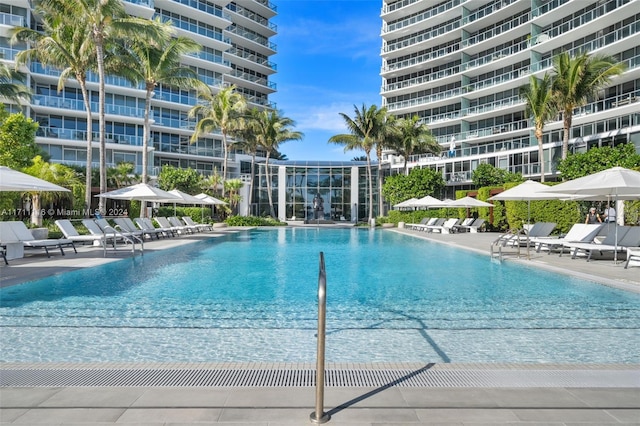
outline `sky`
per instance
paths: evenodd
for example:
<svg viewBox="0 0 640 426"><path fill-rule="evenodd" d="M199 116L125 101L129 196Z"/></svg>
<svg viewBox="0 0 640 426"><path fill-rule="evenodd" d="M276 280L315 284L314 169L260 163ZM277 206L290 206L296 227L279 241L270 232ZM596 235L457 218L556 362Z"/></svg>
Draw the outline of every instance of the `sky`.
<svg viewBox="0 0 640 426"><path fill-rule="evenodd" d="M382 0L271 0L277 7L277 16L271 20L277 25L278 34L270 40L277 45L277 54L270 58L277 66L277 73L270 78L277 84L277 92L269 97L282 115L295 121L295 130L304 133L303 141L289 141L281 144L279 150L291 160L347 161L364 154L361 150L344 152L343 146L326 142L332 135L348 133L339 112L354 118L354 107L381 105L380 86L381 12Z"/></svg>

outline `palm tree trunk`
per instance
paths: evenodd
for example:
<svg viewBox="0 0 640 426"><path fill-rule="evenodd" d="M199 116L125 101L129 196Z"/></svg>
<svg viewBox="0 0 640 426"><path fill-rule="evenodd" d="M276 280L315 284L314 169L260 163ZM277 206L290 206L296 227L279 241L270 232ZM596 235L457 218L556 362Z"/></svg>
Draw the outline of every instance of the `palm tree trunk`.
<svg viewBox="0 0 640 426"><path fill-rule="evenodd" d="M98 35L96 42L96 51L99 81L99 135L100 169L100 193L105 193L107 189L106 153L106 148L105 135L106 131L105 114L105 84L104 55L102 39L101 35ZM99 199L99 211L104 214L106 212L105 203L105 198L101 197Z"/></svg>
<svg viewBox="0 0 640 426"><path fill-rule="evenodd" d="M565 111L564 114L563 124L564 130L563 138L562 155L562 159L566 159L568 155L568 149L569 133L571 128L572 120L572 112Z"/></svg>
<svg viewBox="0 0 640 426"><path fill-rule="evenodd" d="M256 154L254 153L252 154L251 171L250 184L249 191L249 195L248 200L249 210L251 210L252 201L253 197L253 189L255 174L254 170Z"/></svg>
<svg viewBox="0 0 640 426"><path fill-rule="evenodd" d="M273 204L273 200L271 186L271 176L270 172L269 165L270 152L268 150L265 163L266 177L268 197L269 203L270 213L271 217L275 219L276 215L275 214L275 210Z"/></svg>
<svg viewBox="0 0 640 426"><path fill-rule="evenodd" d="M154 84L147 84L146 86L144 119L142 153L142 167L141 182L146 184L148 180L148 144L150 137L150 104L151 94L154 88ZM147 205L146 201L141 201L140 217L147 217Z"/></svg>
<svg viewBox="0 0 640 426"><path fill-rule="evenodd" d="M370 225L372 218L373 220L373 201L372 182L371 161L370 156L370 152L367 152L367 169L369 192L369 200L368 221Z"/></svg>
<svg viewBox="0 0 640 426"><path fill-rule="evenodd" d="M226 136L226 132L222 131L223 153L224 156L223 161L223 172L222 179L223 177L222 196L226 195L225 194L225 190L224 183L227 179L227 165L228 149Z"/></svg>
<svg viewBox="0 0 640 426"><path fill-rule="evenodd" d="M85 188L85 210L82 215L87 218L90 217L90 212L92 200L92 123L92 117L90 100L86 85L86 80L82 78L78 79L80 85L86 112L86 121L87 131L86 136L87 144L86 165Z"/></svg>
<svg viewBox="0 0 640 426"><path fill-rule="evenodd" d="M37 226L42 226L42 219L41 204L40 197L38 193L34 193L30 195L32 199L31 206L31 223Z"/></svg>
<svg viewBox="0 0 640 426"><path fill-rule="evenodd" d="M543 141L542 132L540 131L541 132L536 131L536 136L538 143L538 153L540 166L541 182L545 182L545 171Z"/></svg>

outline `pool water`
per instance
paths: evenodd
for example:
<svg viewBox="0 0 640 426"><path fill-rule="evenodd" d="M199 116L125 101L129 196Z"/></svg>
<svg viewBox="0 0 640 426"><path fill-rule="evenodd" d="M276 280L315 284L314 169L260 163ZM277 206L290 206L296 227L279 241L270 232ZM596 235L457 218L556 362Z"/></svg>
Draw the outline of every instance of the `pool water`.
<svg viewBox="0 0 640 426"><path fill-rule="evenodd" d="M350 229L281 228L237 233L189 245L0 289L0 362L138 362L147 361L206 362L314 362L316 347L318 264L320 251L324 252L327 272L327 362L437 362L640 363L640 295L511 263L498 263L485 256L391 232Z"/></svg>

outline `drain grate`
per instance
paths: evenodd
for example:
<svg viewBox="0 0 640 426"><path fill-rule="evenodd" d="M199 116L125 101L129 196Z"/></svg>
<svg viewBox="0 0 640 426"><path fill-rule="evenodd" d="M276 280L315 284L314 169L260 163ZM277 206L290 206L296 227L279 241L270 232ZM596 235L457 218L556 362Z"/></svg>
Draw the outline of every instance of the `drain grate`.
<svg viewBox="0 0 640 426"><path fill-rule="evenodd" d="M308 387L315 386L315 369L197 369L180 368L154 369L36 369L0 369L0 387ZM417 370L387 369L328 369L325 373L325 386L334 387L518 387L623 387L640 388L640 371L634 370L439 370L425 367Z"/></svg>

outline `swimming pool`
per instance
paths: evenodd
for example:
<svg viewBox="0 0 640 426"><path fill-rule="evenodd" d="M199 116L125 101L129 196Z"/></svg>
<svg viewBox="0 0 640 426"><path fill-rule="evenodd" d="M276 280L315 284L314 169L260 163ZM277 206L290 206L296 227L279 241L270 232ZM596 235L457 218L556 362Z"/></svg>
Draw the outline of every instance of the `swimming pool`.
<svg viewBox="0 0 640 426"><path fill-rule="evenodd" d="M238 233L92 268L0 289L1 362L139 362L143 361L210 362L314 362L316 349L318 253L325 252L327 275L327 362L426 362L639 363L640 295L511 263L497 263L484 256L390 232L357 229L337 230L305 228L283 228Z"/></svg>

